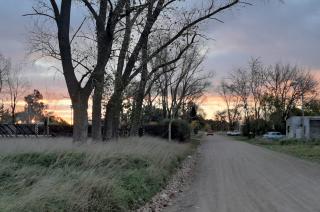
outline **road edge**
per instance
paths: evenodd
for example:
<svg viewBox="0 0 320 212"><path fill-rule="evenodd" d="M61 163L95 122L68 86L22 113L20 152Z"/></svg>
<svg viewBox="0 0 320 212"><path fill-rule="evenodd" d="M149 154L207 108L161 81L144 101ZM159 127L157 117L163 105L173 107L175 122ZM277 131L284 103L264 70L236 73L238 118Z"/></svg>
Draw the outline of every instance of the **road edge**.
<svg viewBox="0 0 320 212"><path fill-rule="evenodd" d="M136 212L161 212L169 206L171 206L184 191L188 189L188 187L191 183L194 175L194 171L199 157L199 148L202 144L199 144L192 153L185 158L181 164L180 168L178 168L176 172L171 176L169 181L165 188L158 193L147 203L143 206L134 211Z"/></svg>

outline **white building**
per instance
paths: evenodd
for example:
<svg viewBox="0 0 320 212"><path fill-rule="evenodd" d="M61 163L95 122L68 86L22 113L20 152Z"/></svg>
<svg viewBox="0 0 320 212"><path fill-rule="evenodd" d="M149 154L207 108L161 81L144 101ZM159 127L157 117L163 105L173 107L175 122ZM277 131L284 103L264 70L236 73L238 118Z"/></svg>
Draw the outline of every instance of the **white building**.
<svg viewBox="0 0 320 212"><path fill-rule="evenodd" d="M320 116L307 116L301 117L303 116L294 116L289 118L286 122L286 137L289 138L298 138L296 139L302 138L311 139L316 138L320 138Z"/></svg>

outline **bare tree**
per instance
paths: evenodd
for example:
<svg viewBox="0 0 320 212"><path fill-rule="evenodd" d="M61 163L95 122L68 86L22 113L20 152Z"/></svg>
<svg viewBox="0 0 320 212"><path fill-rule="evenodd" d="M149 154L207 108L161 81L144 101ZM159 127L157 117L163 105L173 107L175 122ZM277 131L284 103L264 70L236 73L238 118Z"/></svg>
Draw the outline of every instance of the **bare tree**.
<svg viewBox="0 0 320 212"><path fill-rule="evenodd" d="M220 85L218 89L218 92L221 97L225 103L226 105L227 110L226 108L227 119L229 130L233 129L235 125L235 123L239 121L240 119L240 106L241 108L240 98L234 91L232 88L232 86L225 81L223 80Z"/></svg>
<svg viewBox="0 0 320 212"><path fill-rule="evenodd" d="M197 27L202 22L211 18L215 15L224 11L240 3L240 1L233 1L227 2L220 7L216 5L214 1L210 1L208 7L197 10L187 11L182 12L183 15L180 20L173 20L167 24L168 28L164 29L173 31L172 36L164 44L154 51L149 54L149 56L145 62L137 64L142 46L145 41L153 33L153 26L156 26L156 22L160 17L163 18L167 16L168 8L173 9L173 4L179 2L175 0L171 1L159 0L155 1L148 1L148 6L144 18L145 22L139 31L138 37L132 46L132 53L128 57L125 69L122 64L117 72L119 77L115 78L114 94L110 99L107 106L105 122L104 139L107 139L113 137L117 137L117 133L119 125L119 110L121 94L130 81L140 73L144 67L144 63L147 63L164 49L173 44L179 38L188 34L190 30ZM174 14L173 13L168 16L174 19ZM163 28L166 25L162 24Z"/></svg>
<svg viewBox="0 0 320 212"><path fill-rule="evenodd" d="M148 63L145 63L145 66L141 72L139 86L135 96L134 103L135 101L134 107L132 112L131 123L131 134L135 135L137 133L138 129L142 124L142 113L143 101L149 91L154 83L161 75L174 70L174 68L163 68L166 67L171 66L175 67L175 63L179 61L195 43L196 34L192 35L191 33L192 37L186 36L186 38L182 41L177 42L176 47L177 48L171 49L170 58L166 57L168 60L161 59L161 56L163 56L163 52L167 57L169 52L167 48L156 57L154 62L149 62L152 64L148 71ZM147 45L142 51L142 59L148 58ZM155 48L162 45L161 40ZM149 88L146 89L147 83L149 83Z"/></svg>
<svg viewBox="0 0 320 212"><path fill-rule="evenodd" d="M246 121L249 117L250 109L250 104L249 99L251 95L250 84L248 72L244 69L238 69L231 74L230 78L231 82L230 87L231 91L240 98L241 106L244 113L244 118Z"/></svg>
<svg viewBox="0 0 320 212"><path fill-rule="evenodd" d="M318 83L312 75L307 71L296 66L277 64L273 67L270 67L267 73L266 82L265 84L266 88L266 95L268 99L268 104L271 104L271 108L274 112L278 112L284 122L287 119L290 112L296 105L300 100L303 95L306 103L312 100L316 97L317 91Z"/></svg>
<svg viewBox="0 0 320 212"><path fill-rule="evenodd" d="M6 58L0 53L0 94L2 94L3 88L4 85L7 80L8 75L9 71L11 68L11 64L10 59Z"/></svg>
<svg viewBox="0 0 320 212"><path fill-rule="evenodd" d="M66 0L62 1L50 0L39 0L40 7L34 7L33 13L26 15L37 15L53 21L56 25L55 37L45 33L36 40L42 45L33 45L40 48L38 50L61 61L63 72L74 110L74 141L84 141L87 136L88 114L87 116L88 100L93 90L93 137L98 138L100 133L101 103L105 72L105 68L113 54L117 55L117 67L115 72L113 92L106 107L104 139L117 136L122 93L128 84L142 71L145 64L165 48L169 46L193 27L197 26L202 22L209 19L218 14L242 2L235 0L217 3L212 0L207 6L197 10L182 11L181 20L175 20L174 13L169 14L174 24L168 24L167 30L171 30L175 27L172 37L158 49L150 53L148 58L142 64L139 59L143 44L153 32L153 27L159 18L165 19L173 8L175 3L179 6L178 0L158 0L134 1L121 0L113 1L106 0L96 1L81 0L77 1ZM71 14L73 2L84 6L89 13L74 31L71 25ZM90 57L89 63L87 56L75 51L75 47L84 41L93 41L95 48L90 48L89 52L94 52L94 57ZM90 37L82 30L87 20L93 20L95 31L94 36ZM114 46L116 38L120 38L118 44ZM34 33L36 38L39 33ZM52 46L52 41L57 43ZM122 19L126 19L124 24ZM116 49L112 46L121 48Z"/></svg>
<svg viewBox="0 0 320 212"><path fill-rule="evenodd" d="M284 130L285 122L291 113L301 102L303 96L305 105L316 98L318 83L314 78L311 73L297 66L285 65L279 63L273 66L265 67L259 59L252 59L249 63L249 69L240 69L230 74L228 83L223 82L220 87L220 94L226 103L228 117L231 117L230 103L233 101L242 103L237 105L235 112L239 113L240 105L242 109L242 114L246 122L250 120L258 120L262 118L266 121L272 120L274 126L276 125L279 130ZM230 123L232 121L228 118Z"/></svg>
<svg viewBox="0 0 320 212"><path fill-rule="evenodd" d="M4 96L5 98L5 93L3 88L5 87L5 84L7 80L9 71L11 67L11 63L9 59L5 57L0 53L0 102L0 121L4 121L3 120L7 113L7 109L6 109L4 104L3 102Z"/></svg>
<svg viewBox="0 0 320 212"><path fill-rule="evenodd" d="M35 45L41 48L37 50L46 54L46 56L50 56L61 60L63 72L74 110L74 124L73 135L74 141L85 141L87 137L88 119L87 108L88 110L88 100L93 90L96 89L93 99L95 103L93 108L94 112L97 116L101 117L101 102L104 78L105 70L106 65L110 59L116 26L123 15L123 8L127 1L125 0L119 0L114 4L112 1L102 0L98 2L85 0L77 1L81 4L89 11L90 18L93 20L95 28L95 35L93 39L84 35L78 36L80 31L86 20L85 17L73 33L71 31L71 22L72 0L64 0L60 2L55 0L45 1L39 1L40 9L33 8L34 12L26 15L34 15L43 17L49 20L53 20L56 25L56 30L53 34L57 35L52 38L52 34L41 36L41 33L35 33L35 37L39 35L39 39L35 39L36 43L38 42L42 45ZM96 44L96 48L92 48L96 52L94 65L90 67L85 63L90 63L86 55L83 57L75 52L73 47L80 45L74 40L84 38L87 40L93 40ZM77 78L77 69L80 68L86 71ZM57 43L58 49L51 43L51 39ZM46 40L42 37L50 38Z"/></svg>
<svg viewBox="0 0 320 212"><path fill-rule="evenodd" d="M171 76L169 89L171 102L169 112L173 118L178 116L182 106L190 102L195 102L199 98L204 95L204 93L211 83L209 81L212 76L209 72L209 74L205 73L203 69L201 69L201 65L205 57L200 52L199 46L195 46L183 57L181 67Z"/></svg>
<svg viewBox="0 0 320 212"><path fill-rule="evenodd" d="M10 100L10 106L11 122L14 124L16 121L16 110L17 104L19 100L23 99L24 96L26 92L29 88L29 84L28 83L23 76L22 71L21 73L21 68L16 68L12 70L11 70L8 77L7 81L9 98Z"/></svg>
<svg viewBox="0 0 320 212"><path fill-rule="evenodd" d="M164 112L170 120L169 125L169 141L171 138L171 125L173 120L178 117L183 115L185 106L192 102L194 102L202 96L210 85L209 79L211 78L211 74L207 74L201 69L201 65L204 59L204 55L200 54L199 45L192 45L182 57L180 62L179 60L173 67L166 67L169 72L165 72L158 80L159 90L160 88L163 110Z"/></svg>
<svg viewBox="0 0 320 212"><path fill-rule="evenodd" d="M249 83L250 91L252 96L253 112L254 119L260 119L263 105L264 87L266 75L267 70L266 69L263 65L259 58L252 58L249 63L249 71L248 69Z"/></svg>

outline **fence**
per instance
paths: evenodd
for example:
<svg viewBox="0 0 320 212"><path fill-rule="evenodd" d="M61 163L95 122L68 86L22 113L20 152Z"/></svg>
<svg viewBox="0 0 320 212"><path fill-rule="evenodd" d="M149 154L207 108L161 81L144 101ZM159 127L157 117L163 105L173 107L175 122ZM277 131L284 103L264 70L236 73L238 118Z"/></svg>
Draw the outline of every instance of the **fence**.
<svg viewBox="0 0 320 212"><path fill-rule="evenodd" d="M33 136L37 137L41 132L39 130L39 126L34 124L0 124L0 136L3 137L15 137L22 136L26 137ZM43 135L43 132L42 133Z"/></svg>
<svg viewBox="0 0 320 212"><path fill-rule="evenodd" d="M0 138L3 137L20 137L22 136L27 137L50 136L59 136L68 137L72 136L73 131L73 127L69 125L49 125L49 126L34 124L0 124Z"/></svg>

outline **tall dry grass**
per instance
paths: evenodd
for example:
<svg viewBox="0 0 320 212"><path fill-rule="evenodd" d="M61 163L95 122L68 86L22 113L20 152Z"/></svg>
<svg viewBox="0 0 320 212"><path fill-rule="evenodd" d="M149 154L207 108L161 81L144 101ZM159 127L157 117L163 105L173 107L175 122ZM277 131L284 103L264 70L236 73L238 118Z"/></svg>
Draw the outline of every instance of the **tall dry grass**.
<svg viewBox="0 0 320 212"><path fill-rule="evenodd" d="M0 211L126 211L136 208L152 197L165 183L168 177L190 150L190 144L170 143L162 139L149 137L131 138L103 143L88 143L80 145L73 143L69 138L47 138L31 139L13 138L0 140Z"/></svg>

